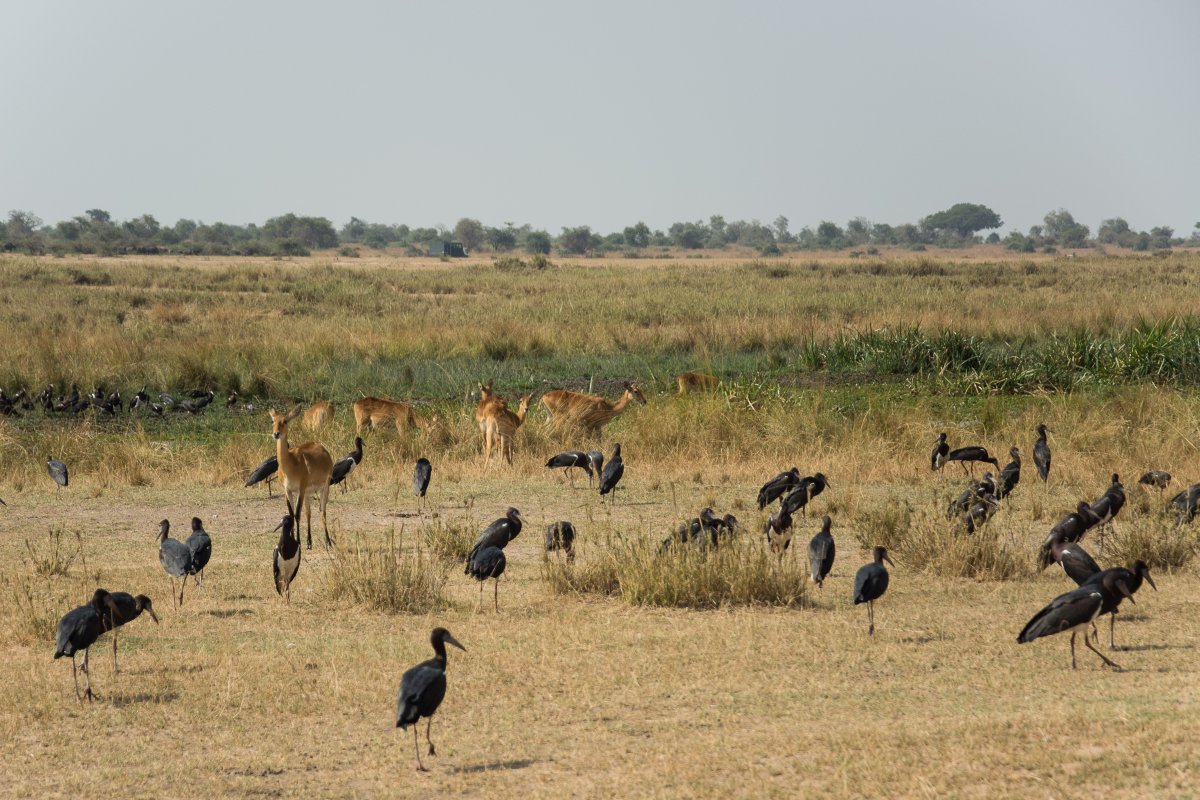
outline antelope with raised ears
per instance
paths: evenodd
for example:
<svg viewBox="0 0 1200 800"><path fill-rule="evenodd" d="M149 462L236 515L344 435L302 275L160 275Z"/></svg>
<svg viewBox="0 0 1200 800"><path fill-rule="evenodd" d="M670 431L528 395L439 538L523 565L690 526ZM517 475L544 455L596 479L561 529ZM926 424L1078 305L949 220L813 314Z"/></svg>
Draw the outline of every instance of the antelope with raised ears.
<svg viewBox="0 0 1200 800"><path fill-rule="evenodd" d="M486 384L478 383L480 398L475 411L475 418L481 437L481 446L485 454L486 463L486 455L490 449L489 429L488 420L498 406L504 406L504 400L492 391L493 382L489 380Z"/></svg>
<svg viewBox="0 0 1200 800"><path fill-rule="evenodd" d="M334 461L325 447L317 443L310 442L291 448L288 443L288 424L301 413L302 406L297 405L288 415L281 415L272 408L269 412L273 426L272 435L276 442L278 463L283 476L284 491L289 510L298 526L301 509L303 505L307 513L307 547L311 550L311 502L306 505L303 501L314 494L319 494L320 510L327 548L333 544L327 525L327 504Z"/></svg>
<svg viewBox="0 0 1200 800"><path fill-rule="evenodd" d="M508 464L512 465L513 438L527 415L531 394L521 398L516 412L510 411L504 403L492 406L488 411L485 456L485 465L490 460L492 448L498 443L501 455Z"/></svg>
<svg viewBox="0 0 1200 800"><path fill-rule="evenodd" d="M366 397L355 401L352 407L356 424L356 435L361 435L365 428L374 430L386 423L392 423L400 434L410 429L424 427L436 420L436 416L427 421L418 417L414 412L412 406L406 403L371 397Z"/></svg>
<svg viewBox="0 0 1200 800"><path fill-rule="evenodd" d="M635 383L626 382L623 394L615 401L610 401L602 397L565 390L557 390L546 393L541 397L540 401L547 411L552 425L576 425L591 433L598 433L603 426L624 412L631 400L645 406L647 400Z"/></svg>

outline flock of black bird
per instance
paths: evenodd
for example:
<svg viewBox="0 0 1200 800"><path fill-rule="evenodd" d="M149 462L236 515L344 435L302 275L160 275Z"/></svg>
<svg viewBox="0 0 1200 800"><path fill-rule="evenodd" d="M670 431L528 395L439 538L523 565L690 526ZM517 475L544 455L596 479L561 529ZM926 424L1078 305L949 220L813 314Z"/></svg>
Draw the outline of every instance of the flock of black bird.
<svg viewBox="0 0 1200 800"><path fill-rule="evenodd" d="M1094 503L1082 502L1053 527L1037 554L1040 569L1058 563L1078 587L1057 597L1033 617L1017 637L1018 644L1070 630L1073 669L1076 634L1084 632L1084 644L1112 668L1121 669L1092 645L1096 618L1110 614L1110 648L1115 649L1115 617L1123 600L1131 601L1144 581L1157 590L1145 562L1103 570L1079 543L1090 529L1097 528L1101 555L1105 533L1128 499L1117 474L1113 474L1110 486ZM1003 469L986 448L974 445L951 449L943 432L932 450L930 465L940 476L949 462L957 462L972 481L948 506L948 517L959 520L968 535L983 527L1020 482L1022 460L1017 446L1010 449L1011 460ZM117 629L145 612L158 623L150 597L97 589L89 603L69 611L59 622L54 657L71 656L77 697L93 698L88 666L88 649L104 633L112 630L115 671ZM436 753L430 737L431 719L446 693L446 643L466 650L446 629L438 627L430 637L435 656L404 673L397 701L396 727L413 726L418 769L424 770L417 744L417 722L424 716L429 755ZM781 560L790 545L796 512L806 527L808 506L831 485L821 471L804 477L795 466L767 481L757 494L760 511L779 501L763 526L767 544ZM200 519L193 517L187 541L171 539L169 520L161 521L158 535L160 563L170 579L173 604L182 606L188 576L200 587L213 544ZM510 508L482 532L466 557L464 572L479 582L482 611L484 583L493 580L495 610L499 612L498 587L506 566L505 546L520 534L525 522L517 508ZM11 415L40 406L48 413L80 414L90 408L111 415L124 408L119 391L107 395L99 388L82 398L74 385L68 394L56 397L50 385L33 398L23 389L10 397L0 389L0 413ZM659 553L714 549L741 530L737 518L705 507L697 517L683 523L661 542ZM567 451L551 457L544 466L564 470L573 487L573 470L582 470L603 496L614 495L625 469L619 443L606 461L601 451ZM276 530L281 533L272 558L275 590L290 604L290 587L300 567L299 508L289 508ZM873 603L884 595L890 582L885 563L894 566L884 547L874 547L872 560L857 571L853 585L853 604L867 604L868 634L875 634ZM812 581L820 588L832 569L836 550L831 517L826 514L808 549ZM143 389L135 394L128 411L145 407L157 415L169 408L196 415L212 402L215 393L197 391L178 403L164 392L154 404ZM576 531L571 522L563 519L546 527L545 550L565 552L568 563L573 562ZM1200 500L1200 483L1174 496L1170 502L1180 524L1193 520ZM363 440L356 437L354 450L335 462L329 485L342 484L363 461ZM1046 425L1038 425L1032 456L1042 482L1049 480L1051 457ZM272 455L253 470L244 483L247 487L265 481L271 497L271 481L280 474L278 459ZM413 472L413 492L424 503L433 472L429 459L419 458ZM47 471L61 490L69 485L69 468L61 460L47 458ZM1171 474L1156 470L1141 476L1140 483L1163 492L1171 482ZM87 678L84 694L80 697L75 656L82 649L82 670ZM974 480L975 463L988 463L999 471ZM235 392L225 403L231 410L239 403ZM176 596L175 579L182 580Z"/></svg>

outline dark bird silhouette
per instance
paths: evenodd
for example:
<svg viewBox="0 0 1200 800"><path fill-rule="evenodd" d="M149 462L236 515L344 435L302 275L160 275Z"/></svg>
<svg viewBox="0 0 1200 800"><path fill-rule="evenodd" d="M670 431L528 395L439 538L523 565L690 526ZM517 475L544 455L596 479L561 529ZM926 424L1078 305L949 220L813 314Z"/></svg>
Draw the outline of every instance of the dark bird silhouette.
<svg viewBox="0 0 1200 800"><path fill-rule="evenodd" d="M574 543L576 535L575 529L571 522L565 520L549 524L545 532L545 550L549 552L561 550L565 552L568 563L572 563L574 559Z"/></svg>
<svg viewBox="0 0 1200 800"><path fill-rule="evenodd" d="M1126 495L1117 473L1113 473L1111 485L1097 501L1091 505L1091 510L1099 520L1099 554L1103 556L1104 534L1106 527L1111 533L1113 520L1123 507L1126 501Z"/></svg>
<svg viewBox="0 0 1200 800"><path fill-rule="evenodd" d="M1007 498L1020 482L1022 461L1018 448L1014 445L1010 450L1011 460L1001 471L995 495L997 500L1002 500Z"/></svg>
<svg viewBox="0 0 1200 800"><path fill-rule="evenodd" d="M791 546L793 518L783 507L770 515L764 528L768 544L773 551L781 558L786 550Z"/></svg>
<svg viewBox="0 0 1200 800"><path fill-rule="evenodd" d="M1101 571L1099 566L1086 550L1077 542L1064 543L1056 541L1052 543L1051 547L1055 561L1059 563L1066 575L1072 579L1077 585L1082 585L1097 573Z"/></svg>
<svg viewBox="0 0 1200 800"><path fill-rule="evenodd" d="M800 485L801 478L798 468L792 467L789 471L782 472L768 481L761 487L757 497L758 507L761 511L768 505Z"/></svg>
<svg viewBox="0 0 1200 800"><path fill-rule="evenodd" d="M967 534L971 535L981 528L993 515L998 506L996 498L990 493L985 492L974 499L964 515L964 523Z"/></svg>
<svg viewBox="0 0 1200 800"><path fill-rule="evenodd" d="M481 550L491 547L502 549L521 532L524 522L518 509L510 506L506 511L505 516L497 519L488 526L476 540L467 558L467 568L463 571L469 574L471 570L471 562Z"/></svg>
<svg viewBox="0 0 1200 800"><path fill-rule="evenodd" d="M495 609L498 613L498 580L505 570L506 566L506 559L503 549L497 546L485 546L473 552L468 562L468 573L479 582L480 588L479 610L483 609L483 584L489 578L494 579L494 603Z"/></svg>
<svg viewBox="0 0 1200 800"><path fill-rule="evenodd" d="M973 475L974 464L978 462L990 463L999 470L998 460L989 454L986 448L979 446L968 446L951 450L946 457L946 461L957 461L964 470L964 474L968 472L968 463L971 467L970 475Z"/></svg>
<svg viewBox="0 0 1200 800"><path fill-rule="evenodd" d="M597 450L591 450L587 452L587 457L593 471L598 477L601 473L604 465L604 456L602 452Z"/></svg>
<svg viewBox="0 0 1200 800"><path fill-rule="evenodd" d="M795 489L785 496L780 506L793 515L799 510L802 514L802 527L807 525L806 512L806 506L830 485L826 477L820 471L814 475L805 477L801 480Z"/></svg>
<svg viewBox="0 0 1200 800"><path fill-rule="evenodd" d="M107 601L108 592L97 588L90 603L71 610L60 619L57 626L54 659L69 655L72 659L73 677L77 699L81 699L79 693L75 655L81 649L84 653L82 668L86 678L86 697L89 701L94 698L90 682L89 659L89 649L111 623L109 608Z"/></svg>
<svg viewBox="0 0 1200 800"><path fill-rule="evenodd" d="M146 388L144 385L134 396L133 400L129 406L129 411L131 412L143 406L148 406L150 403L150 398L146 392Z"/></svg>
<svg viewBox="0 0 1200 800"><path fill-rule="evenodd" d="M1169 505L1175 511L1177 526L1192 522L1200 505L1200 483L1197 483L1180 492L1172 498Z"/></svg>
<svg viewBox="0 0 1200 800"><path fill-rule="evenodd" d="M277 593L285 598L285 604L290 604L290 585L297 575L301 561L301 550L299 537L294 532L294 518L290 514L283 517L281 523L274 529L282 532L272 555L274 583Z"/></svg>
<svg viewBox="0 0 1200 800"><path fill-rule="evenodd" d="M590 487L593 479L593 471L588 454L581 451L565 451L550 458L545 464L546 468L555 469L563 469L573 487L573 470L577 468L582 470L587 474Z"/></svg>
<svg viewBox="0 0 1200 800"><path fill-rule="evenodd" d="M1157 588L1150 574L1148 565L1143 560L1137 560L1129 569L1117 567L1102 571L1097 570L1083 585L1094 585L1103 583L1106 574L1114 574L1121 583L1128 589L1130 602L1134 602L1132 597L1140 588L1144 579L1157 592ZM1115 617L1124 595L1119 593L1107 593L1098 616L1108 614L1110 618L1110 649L1116 650L1115 639ZM1093 621L1093 635L1098 645L1098 638Z"/></svg>
<svg viewBox="0 0 1200 800"><path fill-rule="evenodd" d="M431 643L436 656L407 670L402 677L397 699L396 727L405 731L410 724L414 732L414 745L418 771L426 771L420 759L417 729L420 717L427 718L426 736L429 756L437 754L430 736L432 717L444 698L447 687L445 673L447 661L445 644L449 643L465 652L465 648L445 628L439 627L432 630Z"/></svg>
<svg viewBox="0 0 1200 800"><path fill-rule="evenodd" d="M1037 428L1038 436L1033 447L1033 459L1039 476L1043 482L1047 481L1051 465L1051 452L1047 442L1047 438L1048 428L1043 424L1039 424Z"/></svg>
<svg viewBox="0 0 1200 800"><path fill-rule="evenodd" d="M164 406L155 403L151 403L150 406L151 411L157 416L162 417L164 413Z"/></svg>
<svg viewBox="0 0 1200 800"><path fill-rule="evenodd" d="M215 396L212 391L209 391L197 397L186 399L180 402L177 407L179 411L191 414L197 414L203 412L206 407L211 403Z"/></svg>
<svg viewBox="0 0 1200 800"><path fill-rule="evenodd" d="M947 434L944 432L940 432L931 454L931 470L939 472L939 476L943 474L942 471L945 465L950 449L947 443Z"/></svg>
<svg viewBox="0 0 1200 800"><path fill-rule="evenodd" d="M821 531L812 538L809 545L808 552L811 570L811 577L813 581L819 588L823 587L823 581L830 574L835 558L835 543L831 533L831 517L826 514L823 518Z"/></svg>
<svg viewBox="0 0 1200 800"><path fill-rule="evenodd" d="M212 549L212 543L210 535L204 530L202 521L197 517L192 517L191 526L192 531L185 543L191 555L191 566L188 573L196 577L197 586L201 586L203 582L203 571L211 557Z"/></svg>
<svg viewBox="0 0 1200 800"><path fill-rule="evenodd" d="M272 495L272 489L271 485L273 481L277 476L279 471L279 467L277 455L271 455L258 466L245 481L245 486L249 487L265 480L267 484L269 499Z"/></svg>
<svg viewBox="0 0 1200 800"><path fill-rule="evenodd" d="M1160 493L1168 487L1172 479L1171 473L1160 470L1152 470L1142 475L1139 479L1139 484L1159 489Z"/></svg>
<svg viewBox="0 0 1200 800"><path fill-rule="evenodd" d="M688 538L691 545L699 549L704 550L715 548L719 545L721 534L726 527L725 521L717 517L711 507L706 507L700 513L698 517L681 524L680 528L686 528Z"/></svg>
<svg viewBox="0 0 1200 800"><path fill-rule="evenodd" d="M1076 511L1067 514L1052 528L1040 548L1038 559L1039 569L1042 569L1057 561L1053 551L1056 544L1060 546L1066 544L1080 541L1089 529L1099 523L1099 518L1093 513L1090 505L1085 502L1079 502Z"/></svg>
<svg viewBox="0 0 1200 800"><path fill-rule="evenodd" d="M413 488L414 494L418 499L419 506L425 500L431 477L431 464L428 459L421 457L417 461L414 468L413 479Z"/></svg>
<svg viewBox="0 0 1200 800"><path fill-rule="evenodd" d="M49 456L47 459L47 470L49 475L59 487L58 491L69 485L69 472L66 464Z"/></svg>
<svg viewBox="0 0 1200 800"><path fill-rule="evenodd" d="M1089 583L1061 595L1032 617L1017 637L1017 643L1031 642L1041 637L1071 631L1071 643L1072 669L1076 669L1075 644L1076 634L1081 631L1085 634L1084 641L1086 646L1094 652L1110 667L1120 670L1120 666L1111 661L1091 645L1087 634L1088 628L1099 614L1108 597L1120 595L1132 599L1128 587L1116 574L1110 573L1101 578L1100 583Z"/></svg>
<svg viewBox="0 0 1200 800"><path fill-rule="evenodd" d="M119 671L117 660L117 629L137 618L144 610L156 624L160 623L154 611L151 599L144 595L134 596L125 592L112 592L107 595L106 602L108 615L101 614L102 620L106 625L106 630L111 629L113 633L113 649L114 673Z"/></svg>
<svg viewBox="0 0 1200 800"><path fill-rule="evenodd" d="M888 555L885 547L878 546L873 549L873 562L862 566L855 575L853 599L855 604L868 603L869 635L873 635L874 630L873 611L873 602L878 599L886 592L889 582L889 575L887 570L883 565L884 561L895 567Z"/></svg>
<svg viewBox="0 0 1200 800"><path fill-rule="evenodd" d="M342 458L335 462L331 473L330 486L342 484L342 492L346 492L345 480L363 459L363 441L361 437L356 437L354 441L355 449Z"/></svg>
<svg viewBox="0 0 1200 800"><path fill-rule="evenodd" d="M991 473L987 472L981 481L972 481L949 505L947 511L947 520L966 514L971 508L976 499L985 496L994 496L996 487Z"/></svg>
<svg viewBox="0 0 1200 800"><path fill-rule="evenodd" d="M615 499L615 490L623 475L624 465L621 453L621 446L618 442L614 447L613 452L607 463L604 465L599 483L599 494L603 496L613 491Z"/></svg>
<svg viewBox="0 0 1200 800"><path fill-rule="evenodd" d="M232 411L234 410L239 401L239 396L237 391L235 390L228 395L225 403L227 410Z"/></svg>
<svg viewBox="0 0 1200 800"><path fill-rule="evenodd" d="M192 572L192 563L191 552L185 543L169 537L170 523L165 519L160 522L158 538L160 543L159 558L160 562L170 579L173 600L177 600L177 604L181 606L187 577ZM178 597L175 598L175 578L183 578Z"/></svg>

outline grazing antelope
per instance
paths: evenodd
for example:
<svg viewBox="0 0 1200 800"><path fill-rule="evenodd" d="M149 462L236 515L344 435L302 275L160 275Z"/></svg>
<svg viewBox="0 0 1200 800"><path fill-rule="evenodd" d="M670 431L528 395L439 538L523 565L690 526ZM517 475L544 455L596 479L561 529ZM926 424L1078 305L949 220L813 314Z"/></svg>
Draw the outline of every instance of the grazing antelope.
<svg viewBox="0 0 1200 800"><path fill-rule="evenodd" d="M297 526L304 499L315 493L319 495L320 509L327 547L333 544L328 529L326 511L333 465L333 460L326 448L318 443L310 442L294 447L289 447L287 436L288 424L301 413L302 406L298 405L285 417L271 408L269 412L273 425L273 437L276 441L279 467L283 475L284 491L288 506ZM311 502L305 507L307 526L307 547L311 549Z"/></svg>
<svg viewBox="0 0 1200 800"><path fill-rule="evenodd" d="M599 396L586 394L565 390L556 390L544 394L540 400L550 416L551 424L557 426L561 424L576 424L591 433L598 433L601 427L622 413L632 399L643 405L647 404L646 399L636 384L627 382L624 393L614 402Z"/></svg>
<svg viewBox="0 0 1200 800"><path fill-rule="evenodd" d="M683 395L693 391L711 391L717 389L720 383L719 379L712 375L698 372L686 372L677 376L678 395Z"/></svg>
<svg viewBox="0 0 1200 800"><path fill-rule="evenodd" d="M391 420L399 433L409 428L417 427L418 421L410 404L371 397L365 397L354 402L353 409L356 425L356 434L361 435L364 427L373 430Z"/></svg>
<svg viewBox="0 0 1200 800"><path fill-rule="evenodd" d="M489 407L487 422L487 434L485 438L485 465L490 459L492 449L498 442L501 454L508 464L512 465L512 442L517 430L525 419L528 409L531 395L527 395L521 398L516 412L511 412L503 402Z"/></svg>
<svg viewBox="0 0 1200 800"><path fill-rule="evenodd" d="M334 404L329 401L315 401L304 413L304 425L311 430L315 430L322 426L327 422L332 421L334 413Z"/></svg>

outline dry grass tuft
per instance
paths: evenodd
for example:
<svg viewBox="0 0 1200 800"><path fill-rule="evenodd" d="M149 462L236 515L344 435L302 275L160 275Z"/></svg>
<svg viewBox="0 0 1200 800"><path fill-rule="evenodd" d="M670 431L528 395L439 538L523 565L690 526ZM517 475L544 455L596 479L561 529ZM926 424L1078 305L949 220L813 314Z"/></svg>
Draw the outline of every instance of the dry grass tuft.
<svg viewBox="0 0 1200 800"><path fill-rule="evenodd" d="M1106 538L1105 558L1126 566L1139 559L1144 561L1153 569L1176 571L1186 566L1195 555L1197 546L1195 531L1185 526L1178 526L1166 516L1155 516L1115 526L1115 532Z"/></svg>
<svg viewBox="0 0 1200 800"><path fill-rule="evenodd" d="M444 592L448 574L445 563L425 556L421 550L410 554L403 551L392 529L382 547L365 545L359 535L350 548L334 550L326 576L326 585L330 598L337 600L346 600L371 609L398 613L423 614L446 609L449 604Z"/></svg>
<svg viewBox="0 0 1200 800"><path fill-rule="evenodd" d="M418 538L422 547L436 559L446 564L463 564L479 534L469 517L465 520L454 522L446 522L439 518L436 523L424 525L419 529Z"/></svg>
<svg viewBox="0 0 1200 800"><path fill-rule="evenodd" d="M732 606L804 607L807 574L797 560L779 560L758 543L743 535L728 541L715 550L684 549L660 554L656 544L614 538L603 551L578 560L575 566L547 558L543 564L542 575L555 593L591 593L618 596L632 606L710 609Z"/></svg>
<svg viewBox="0 0 1200 800"><path fill-rule="evenodd" d="M74 538L73 542L67 538L67 532L57 526L51 526L44 544L36 545L27 538L25 539L26 551L26 560L35 575L43 577L60 576L67 576L76 560L83 557L82 535L77 531L69 532Z"/></svg>

